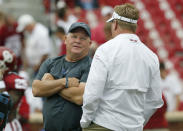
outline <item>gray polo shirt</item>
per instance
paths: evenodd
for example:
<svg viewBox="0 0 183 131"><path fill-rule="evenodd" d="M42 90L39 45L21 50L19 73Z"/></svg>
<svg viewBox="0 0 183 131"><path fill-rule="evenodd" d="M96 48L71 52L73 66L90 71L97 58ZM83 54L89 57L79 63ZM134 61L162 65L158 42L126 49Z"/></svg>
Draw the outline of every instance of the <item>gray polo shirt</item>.
<svg viewBox="0 0 183 131"><path fill-rule="evenodd" d="M80 121L82 113L82 109L81 106L79 106L66 100L57 94L54 94L53 96L47 97L44 98L43 111L43 115L44 127L46 131L79 131L80 129ZM57 79L66 77L74 77L78 78L81 82L86 82L88 75L91 63L91 58L87 56L80 60L76 62L67 62L65 59L65 55L59 57L47 59L41 66L37 75L36 79L42 80L41 79L45 73L51 73L54 78Z"/></svg>

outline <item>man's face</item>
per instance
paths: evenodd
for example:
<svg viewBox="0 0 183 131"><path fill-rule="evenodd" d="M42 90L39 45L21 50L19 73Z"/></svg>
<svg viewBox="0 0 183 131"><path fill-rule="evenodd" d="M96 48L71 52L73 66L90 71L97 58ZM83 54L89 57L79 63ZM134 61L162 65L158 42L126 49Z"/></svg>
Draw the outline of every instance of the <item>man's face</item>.
<svg viewBox="0 0 183 131"><path fill-rule="evenodd" d="M80 28L75 29L72 33L69 33L66 37L65 41L66 45L67 53L74 54L74 55L83 56L88 54L89 49L91 42L90 38L89 37L86 33L84 29Z"/></svg>
<svg viewBox="0 0 183 131"><path fill-rule="evenodd" d="M24 31L28 31L26 32L31 33L33 29L32 25L30 24L26 26L25 25Z"/></svg>
<svg viewBox="0 0 183 131"><path fill-rule="evenodd" d="M160 74L162 79L165 79L168 74L167 70L163 69L160 69Z"/></svg>

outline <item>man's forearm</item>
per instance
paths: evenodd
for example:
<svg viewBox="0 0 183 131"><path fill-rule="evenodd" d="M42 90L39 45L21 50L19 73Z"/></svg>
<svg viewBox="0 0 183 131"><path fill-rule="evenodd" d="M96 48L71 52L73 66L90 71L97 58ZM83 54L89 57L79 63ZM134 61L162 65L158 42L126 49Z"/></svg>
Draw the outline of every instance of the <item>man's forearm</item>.
<svg viewBox="0 0 183 131"><path fill-rule="evenodd" d="M71 87L62 89L59 94L60 95L67 100L72 102L78 105L82 105L83 101L83 96L85 85L85 83L80 83L79 87Z"/></svg>
<svg viewBox="0 0 183 131"><path fill-rule="evenodd" d="M34 80L32 86L32 91L34 96L37 97L47 97L59 92L59 91L65 87L65 78L61 79L55 80Z"/></svg>
<svg viewBox="0 0 183 131"><path fill-rule="evenodd" d="M69 95L69 97L63 94L64 93L59 93L59 95L63 97L65 99L69 101L78 105L82 105L83 101L83 100L82 96L74 96L70 97Z"/></svg>

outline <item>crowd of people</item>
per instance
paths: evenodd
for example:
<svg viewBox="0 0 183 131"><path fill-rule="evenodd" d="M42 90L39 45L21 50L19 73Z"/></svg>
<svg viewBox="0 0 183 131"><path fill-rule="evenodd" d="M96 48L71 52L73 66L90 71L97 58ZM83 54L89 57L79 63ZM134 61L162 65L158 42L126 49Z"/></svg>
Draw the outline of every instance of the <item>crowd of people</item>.
<svg viewBox="0 0 183 131"><path fill-rule="evenodd" d="M139 13L133 4L123 4L128 1L121 2L117 0L113 2L102 0L90 0L86 2L79 0L72 1L66 0L56 0L54 10L51 9L51 1L44 0L46 13L54 13L55 18L49 28L37 21L29 14L23 14L16 19L10 14L0 11L0 72L1 76L0 87L0 93L6 91L11 99L11 107L9 110L7 122L4 131L27 131L31 130L29 123L29 114L37 112L43 112L44 131L82 131L99 130L121 130L138 131L155 129L164 131L168 131L168 123L165 117L166 112L180 111L183 107L181 98L182 94L182 83L175 73L167 69L163 61L159 60L156 54L146 47L145 43L141 42L140 37L136 35L136 30L138 26ZM1 109L0 111L0 121L1 119Z"/></svg>

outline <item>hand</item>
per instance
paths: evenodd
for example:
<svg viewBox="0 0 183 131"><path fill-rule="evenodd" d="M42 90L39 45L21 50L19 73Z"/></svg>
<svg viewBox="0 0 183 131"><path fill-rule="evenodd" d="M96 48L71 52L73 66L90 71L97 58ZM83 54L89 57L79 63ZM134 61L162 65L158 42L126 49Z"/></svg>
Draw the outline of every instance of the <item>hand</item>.
<svg viewBox="0 0 183 131"><path fill-rule="evenodd" d="M68 87L78 87L79 85L79 79L72 77L70 78L68 78Z"/></svg>
<svg viewBox="0 0 183 131"><path fill-rule="evenodd" d="M54 80L54 77L49 73L45 73L41 80Z"/></svg>

